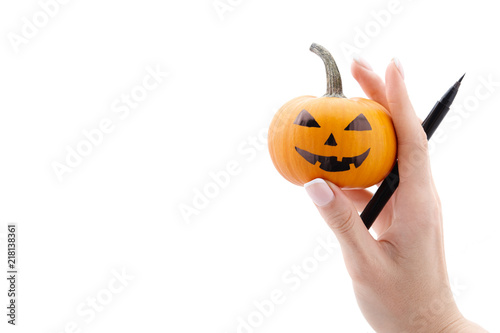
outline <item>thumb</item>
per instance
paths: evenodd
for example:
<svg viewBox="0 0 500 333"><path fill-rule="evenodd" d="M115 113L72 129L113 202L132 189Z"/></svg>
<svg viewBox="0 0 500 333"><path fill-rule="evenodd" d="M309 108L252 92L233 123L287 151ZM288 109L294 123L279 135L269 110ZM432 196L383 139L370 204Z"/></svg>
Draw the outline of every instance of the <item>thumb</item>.
<svg viewBox="0 0 500 333"><path fill-rule="evenodd" d="M368 231L360 217L354 205L341 189L332 183L319 178L304 184L304 187L326 222L336 235L340 245L347 265L352 267L353 264L358 267L362 267L366 264L373 262L373 258L379 256L380 249L377 242Z"/></svg>

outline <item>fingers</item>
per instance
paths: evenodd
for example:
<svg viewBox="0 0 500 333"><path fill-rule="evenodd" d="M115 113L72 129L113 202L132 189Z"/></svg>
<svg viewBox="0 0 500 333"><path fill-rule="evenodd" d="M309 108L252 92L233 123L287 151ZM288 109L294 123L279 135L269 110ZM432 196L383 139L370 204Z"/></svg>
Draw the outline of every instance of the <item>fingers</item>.
<svg viewBox="0 0 500 333"><path fill-rule="evenodd" d="M429 174L427 143L427 138L420 121L415 112L410 102L404 81L404 74L400 61L394 58L389 65L386 72L386 95L391 115L396 132L398 143L398 160L401 183L411 179L422 182Z"/></svg>
<svg viewBox="0 0 500 333"><path fill-rule="evenodd" d="M386 89L385 85L383 81L371 68L371 67L365 60L358 56L355 56L351 66L351 71L353 76L358 82L365 93L369 98L377 102L385 107L389 112L389 107L386 96Z"/></svg>
<svg viewBox="0 0 500 333"><path fill-rule="evenodd" d="M347 196L338 187L331 183L318 178L304 185L307 192L317 207L321 215L336 235L340 245L347 265L351 275L356 274L355 270L373 262L373 258L381 255L378 244L369 233L358 214L357 210Z"/></svg>

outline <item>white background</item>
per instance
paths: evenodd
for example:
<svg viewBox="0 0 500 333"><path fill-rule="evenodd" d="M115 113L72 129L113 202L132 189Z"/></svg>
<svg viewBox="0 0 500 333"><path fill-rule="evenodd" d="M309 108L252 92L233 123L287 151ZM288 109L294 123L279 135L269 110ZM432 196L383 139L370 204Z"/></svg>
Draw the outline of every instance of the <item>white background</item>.
<svg viewBox="0 0 500 333"><path fill-rule="evenodd" d="M493 332L500 331L498 316L500 294L498 265L500 221L495 212L498 202L498 152L500 121L499 21L493 2L485 0L463 1L400 0L396 12L379 24L373 15L393 8L390 1L302 1L222 0L232 8L220 15L210 1L95 1L67 1L35 34L14 48L12 35L22 36L22 27L42 10L38 1L26 0L0 3L0 160L0 234L2 271L6 271L5 236L7 223L18 222L19 234L18 332L237 332L239 320L254 316L255 327L240 332L372 332L357 307L339 249L315 267L311 259L320 239L328 239L331 233L302 189L287 182L275 171L268 154L265 140L254 139L265 131L274 112L289 99L305 94L322 95L326 87L323 62L307 49L313 41L327 47L338 61L347 97L365 96L350 74L350 58L341 46L355 46L381 76L392 57L398 56L404 68L408 90L419 116L423 119L437 100L464 72L468 72L439 140L430 143L433 171L444 209L447 262L457 303L465 316ZM58 179L52 163L65 163L68 146L75 149L85 138L81 131L97 129L102 119L111 119L115 128L73 169ZM114 102L137 87L148 74L147 67L170 73L124 120L113 109ZM183 217L179 207L192 206L195 194L211 184L210 173L223 171L229 163L238 163L238 173L189 219ZM282 301L263 319L254 303L269 299L274 289L283 292ZM299 280L300 287L286 279L292 266L305 263L311 272ZM106 288L123 269L132 279L114 295ZM6 329L7 280L0 283L1 331ZM105 303L97 312L86 304L93 296ZM363 39L360 32L368 30L370 37ZM483 85L490 79L496 86Z"/></svg>

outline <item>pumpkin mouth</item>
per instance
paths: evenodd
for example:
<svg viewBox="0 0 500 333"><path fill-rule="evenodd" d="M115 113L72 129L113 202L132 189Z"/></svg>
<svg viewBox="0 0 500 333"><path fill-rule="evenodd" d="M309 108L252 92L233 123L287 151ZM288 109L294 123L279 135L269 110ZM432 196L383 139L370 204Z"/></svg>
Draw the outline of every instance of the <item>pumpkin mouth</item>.
<svg viewBox="0 0 500 333"><path fill-rule="evenodd" d="M336 156L325 156L313 154L297 147L294 149L306 160L310 163L314 165L318 162L320 162L320 169L330 172L345 171L350 170L350 165L354 164L355 168L358 168L364 161L367 157L370 151L370 148L363 153L359 155L352 157L343 157L340 162Z"/></svg>

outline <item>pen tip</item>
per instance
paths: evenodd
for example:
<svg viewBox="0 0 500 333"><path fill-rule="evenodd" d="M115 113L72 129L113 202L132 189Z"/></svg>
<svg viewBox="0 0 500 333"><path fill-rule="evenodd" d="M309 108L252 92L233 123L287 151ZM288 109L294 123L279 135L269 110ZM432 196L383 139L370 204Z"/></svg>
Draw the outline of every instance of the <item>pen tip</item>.
<svg viewBox="0 0 500 333"><path fill-rule="evenodd" d="M466 73L464 73L460 79L457 81L460 82L461 84L461 82L464 77Z"/></svg>

